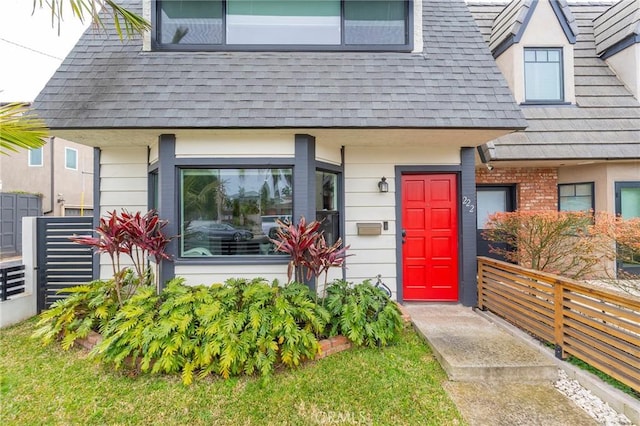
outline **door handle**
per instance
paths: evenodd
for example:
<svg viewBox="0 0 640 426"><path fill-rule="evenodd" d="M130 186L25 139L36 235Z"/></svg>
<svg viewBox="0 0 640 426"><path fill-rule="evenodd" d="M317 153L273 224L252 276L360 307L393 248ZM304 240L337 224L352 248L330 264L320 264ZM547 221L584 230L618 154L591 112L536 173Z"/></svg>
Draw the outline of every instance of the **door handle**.
<svg viewBox="0 0 640 426"><path fill-rule="evenodd" d="M402 238L402 242L403 244L407 241L405 240L406 234L406 230L403 229L401 233Z"/></svg>

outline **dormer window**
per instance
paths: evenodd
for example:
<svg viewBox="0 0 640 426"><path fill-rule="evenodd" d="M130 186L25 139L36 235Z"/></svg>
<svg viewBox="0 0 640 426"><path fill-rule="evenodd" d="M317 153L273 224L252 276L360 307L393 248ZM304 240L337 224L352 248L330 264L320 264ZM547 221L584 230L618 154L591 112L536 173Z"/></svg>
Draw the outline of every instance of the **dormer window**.
<svg viewBox="0 0 640 426"><path fill-rule="evenodd" d="M154 45L156 49L167 50L354 50L377 51L410 51L412 47L412 0L228 0L159 0L155 4L155 34Z"/></svg>
<svg viewBox="0 0 640 426"><path fill-rule="evenodd" d="M563 66L562 48L524 48L524 55L525 103L558 103L564 101Z"/></svg>

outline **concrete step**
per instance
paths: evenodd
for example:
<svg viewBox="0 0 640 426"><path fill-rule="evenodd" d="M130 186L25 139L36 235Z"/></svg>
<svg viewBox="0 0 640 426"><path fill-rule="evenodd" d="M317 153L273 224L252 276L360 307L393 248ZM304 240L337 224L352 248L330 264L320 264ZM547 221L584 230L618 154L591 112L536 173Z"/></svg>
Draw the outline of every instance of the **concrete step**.
<svg viewBox="0 0 640 426"><path fill-rule="evenodd" d="M558 367L538 351L467 308L451 304L411 304L405 306L411 317L415 327L426 339L450 380L463 382L550 383L558 379Z"/></svg>
<svg viewBox="0 0 640 426"><path fill-rule="evenodd" d="M444 387L466 421L471 426L510 426L514 425L577 426L597 425L598 423L571 401L555 390L551 384L497 383L446 382Z"/></svg>

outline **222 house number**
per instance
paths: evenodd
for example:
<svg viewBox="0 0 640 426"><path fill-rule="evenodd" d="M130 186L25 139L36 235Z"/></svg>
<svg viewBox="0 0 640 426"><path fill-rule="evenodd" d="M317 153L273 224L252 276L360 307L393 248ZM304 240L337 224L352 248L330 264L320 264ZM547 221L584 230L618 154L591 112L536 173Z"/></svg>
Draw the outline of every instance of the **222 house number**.
<svg viewBox="0 0 640 426"><path fill-rule="evenodd" d="M471 202L472 200L466 196L463 196L462 203L463 206L467 209L469 213L473 213L475 208L475 205Z"/></svg>

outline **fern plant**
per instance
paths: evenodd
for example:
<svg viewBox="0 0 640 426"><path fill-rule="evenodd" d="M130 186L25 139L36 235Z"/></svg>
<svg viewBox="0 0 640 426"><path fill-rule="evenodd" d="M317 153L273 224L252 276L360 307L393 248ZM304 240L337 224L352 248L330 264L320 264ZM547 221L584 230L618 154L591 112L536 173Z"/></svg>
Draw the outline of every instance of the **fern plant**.
<svg viewBox="0 0 640 426"><path fill-rule="evenodd" d="M324 302L331 315L331 320L328 331L330 336L340 334L344 335L356 345L375 346L384 346L396 341L399 336L403 326L401 314L397 306L384 291L374 286L367 280L354 286L343 280L332 283L327 289L327 297Z"/></svg>
<svg viewBox="0 0 640 426"><path fill-rule="evenodd" d="M159 296L150 289L141 290L127 301L104 330L104 339L92 352L106 362L112 363L118 368L129 362L144 372L159 373L181 373L184 384L190 384L195 378L215 374L226 378L243 374L270 374L278 363L294 368L304 359L312 359L319 353L319 345L316 336L322 334L329 317L329 313L315 302L308 288L300 284L293 284L285 288L279 286L277 282L269 283L261 279L248 280L240 279L229 280L223 285L189 287L184 285L181 279L173 279Z"/></svg>
<svg viewBox="0 0 640 426"><path fill-rule="evenodd" d="M63 349L69 349L78 338L85 338L92 331L103 331L116 313L118 308L118 299L114 280L103 281L98 280L85 285L71 287L60 290L60 293L69 293L68 297L54 302L50 308L40 314L36 329L32 337L41 339L44 345L48 344L57 339L61 339Z"/></svg>

